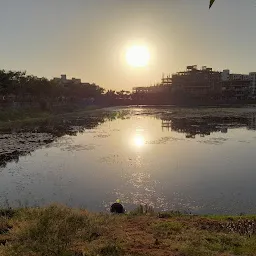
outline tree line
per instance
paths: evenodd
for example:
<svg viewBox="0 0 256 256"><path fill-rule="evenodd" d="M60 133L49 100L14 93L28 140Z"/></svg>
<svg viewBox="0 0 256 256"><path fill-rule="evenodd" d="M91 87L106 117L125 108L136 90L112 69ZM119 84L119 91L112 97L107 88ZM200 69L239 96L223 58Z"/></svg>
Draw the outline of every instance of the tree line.
<svg viewBox="0 0 256 256"><path fill-rule="evenodd" d="M18 71L12 71L0 70L0 94L3 100L7 100L7 98L11 96L17 101L36 101L42 99L55 100L61 98L73 98L77 99L82 98L87 98L91 97L96 98L104 93L104 89L101 87L93 83L92 84L86 83L87 84L81 83L77 84L72 82L65 84L65 86L57 81L44 78L40 78L36 76L31 75L27 75L26 72Z"/></svg>

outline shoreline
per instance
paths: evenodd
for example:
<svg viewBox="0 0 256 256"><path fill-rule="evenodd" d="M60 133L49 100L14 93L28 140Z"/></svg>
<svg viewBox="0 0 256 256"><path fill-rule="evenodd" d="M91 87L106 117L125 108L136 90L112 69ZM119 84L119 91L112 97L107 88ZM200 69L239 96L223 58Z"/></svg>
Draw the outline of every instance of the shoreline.
<svg viewBox="0 0 256 256"><path fill-rule="evenodd" d="M77 255L100 256L153 256L157 255L180 256L195 256L199 255L222 256L245 255L249 256L256 255L256 216L203 216L183 215L177 212L156 213L152 210L148 212L141 212L139 207L130 213L122 215L113 215L106 213L93 213L83 209L78 209L57 205L51 205L46 207L36 208L28 208L0 210L0 252L1 256L24 255L68 255L73 256Z"/></svg>
<svg viewBox="0 0 256 256"><path fill-rule="evenodd" d="M148 108L193 108L225 108L256 108L256 103L247 104L243 104L237 103L233 104L226 103L228 104L212 104L208 105L200 104L142 104L110 105L102 106L98 105L94 105L76 109L71 111L62 110L61 112L47 111L38 110L18 109L12 109L0 110L0 129L3 127L24 123L24 124L43 121L48 119L65 117L70 115L77 114L89 113L97 110L101 110L107 108L131 108L135 107ZM7 120L8 115L12 118Z"/></svg>
<svg viewBox="0 0 256 256"><path fill-rule="evenodd" d="M58 113L59 112L50 111L34 110L30 111L27 109L13 110L15 109L8 109L4 111L0 110L0 130L2 126L3 127L24 123L25 124L38 122L53 118L59 118L74 114L74 115L78 114L89 113L96 110L102 109L102 107L100 106L95 105L91 106L90 106L74 110L75 111L65 111ZM14 111L15 115L12 117L13 118L8 120L1 118L1 115L5 114L6 115L10 114L11 115Z"/></svg>
<svg viewBox="0 0 256 256"><path fill-rule="evenodd" d="M0 167L5 167L7 163L13 160L18 161L20 156L23 156L54 141L58 138L65 135L73 135L84 130L93 128L106 121L121 117L127 114L127 109L142 108L146 114L148 108L174 108L169 114L162 114L163 120L173 120L176 124L182 128L186 127L185 131L189 132L188 125L202 125L202 121L212 125L213 130L226 130L229 126L232 127L232 121L237 125L246 125L252 114L256 113L256 108L249 107L237 108L226 108L202 107L198 108L174 107L167 105L156 106L154 105L146 105L137 106L132 105L128 106L116 106L112 107L92 106L72 112L57 114L52 113L38 117L27 118L22 120L16 120L5 122L0 122ZM202 127L202 132L207 132L208 127ZM201 114L197 110L203 111L203 120ZM224 111L217 111L221 109Z"/></svg>
<svg viewBox="0 0 256 256"><path fill-rule="evenodd" d="M104 121L104 119L107 115L102 108L94 106L89 108L73 112L64 113L55 115L54 114L43 117L31 118L0 123L0 167L5 167L8 162L14 161L18 161L20 156L26 155L37 149L53 142L59 137L66 135L73 135L84 129L93 127ZM91 116L92 112L95 115Z"/></svg>

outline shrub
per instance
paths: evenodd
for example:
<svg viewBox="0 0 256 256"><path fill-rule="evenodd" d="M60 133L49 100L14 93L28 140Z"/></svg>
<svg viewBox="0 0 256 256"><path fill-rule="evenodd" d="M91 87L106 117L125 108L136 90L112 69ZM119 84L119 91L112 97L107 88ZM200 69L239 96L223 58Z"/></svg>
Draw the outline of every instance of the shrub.
<svg viewBox="0 0 256 256"><path fill-rule="evenodd" d="M92 227L92 223L88 215L65 207L55 206L54 205L40 210L34 209L20 214L20 227L14 231L15 240L10 247L10 252L14 255L45 255L49 256L54 255L71 255L70 249L75 241L92 239L91 237L96 227Z"/></svg>
<svg viewBox="0 0 256 256"><path fill-rule="evenodd" d="M129 214L134 215L154 215L154 209L153 207L146 204L147 205L142 205L138 206L135 210L131 211L131 213Z"/></svg>
<svg viewBox="0 0 256 256"><path fill-rule="evenodd" d="M0 235L3 234L7 233L11 227L10 226L8 223L8 219L5 217L1 217L0 215Z"/></svg>

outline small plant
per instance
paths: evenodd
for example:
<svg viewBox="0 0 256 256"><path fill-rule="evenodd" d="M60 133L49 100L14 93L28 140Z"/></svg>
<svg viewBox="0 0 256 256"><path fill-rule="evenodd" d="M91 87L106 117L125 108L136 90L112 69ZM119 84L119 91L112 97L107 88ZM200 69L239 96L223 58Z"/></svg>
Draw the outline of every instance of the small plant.
<svg viewBox="0 0 256 256"><path fill-rule="evenodd" d="M183 214L179 211L170 211L168 212L159 212L158 215L159 218L169 218L173 217L182 216Z"/></svg>
<svg viewBox="0 0 256 256"><path fill-rule="evenodd" d="M4 217L9 218L13 217L15 213L15 210L14 210L10 208L6 209L0 209L0 217Z"/></svg>
<svg viewBox="0 0 256 256"><path fill-rule="evenodd" d="M142 205L138 206L135 210L131 211L131 213L129 214L134 215L154 215L155 211L154 213L154 209L153 207L146 204L147 205Z"/></svg>
<svg viewBox="0 0 256 256"><path fill-rule="evenodd" d="M0 235L3 234L7 233L10 229L11 227L8 222L8 219L5 217L0 217Z"/></svg>

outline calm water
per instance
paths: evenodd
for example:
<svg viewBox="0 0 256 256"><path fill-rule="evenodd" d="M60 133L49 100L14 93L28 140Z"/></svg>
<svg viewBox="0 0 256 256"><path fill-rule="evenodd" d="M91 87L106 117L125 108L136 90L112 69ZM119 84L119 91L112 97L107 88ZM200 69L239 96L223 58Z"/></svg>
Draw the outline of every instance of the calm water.
<svg viewBox="0 0 256 256"><path fill-rule="evenodd" d="M109 206L116 198L120 198L128 209L132 209L137 204L149 204L161 210L183 210L195 213L256 213L256 125L254 109L214 109L122 108L107 110L113 112L113 120L107 120L96 127L74 136L64 136L46 147L37 150L25 157L21 157L18 163L10 163L4 168L0 168L0 195L1 203L17 206L22 205L43 205L53 202L63 203L72 206L86 207L91 210L107 210Z"/></svg>

